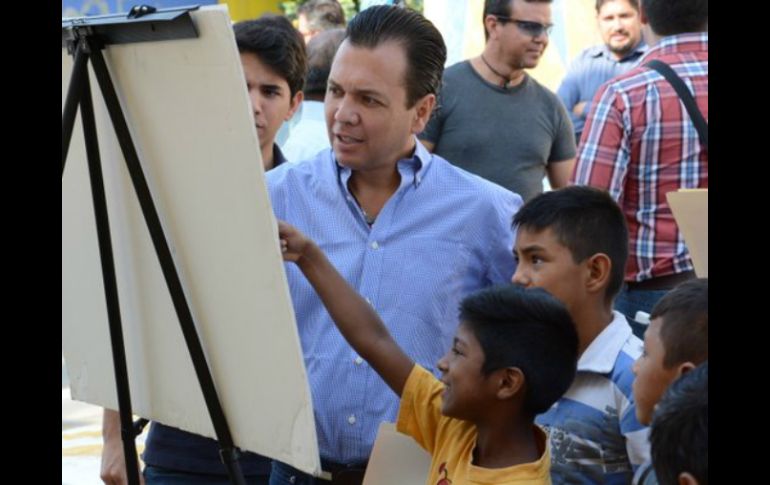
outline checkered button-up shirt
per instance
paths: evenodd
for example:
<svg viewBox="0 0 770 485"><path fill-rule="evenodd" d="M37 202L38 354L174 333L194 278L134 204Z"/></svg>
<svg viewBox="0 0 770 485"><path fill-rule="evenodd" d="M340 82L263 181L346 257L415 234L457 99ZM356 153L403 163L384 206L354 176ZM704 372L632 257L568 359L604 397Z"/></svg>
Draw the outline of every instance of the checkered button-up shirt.
<svg viewBox="0 0 770 485"><path fill-rule="evenodd" d="M598 187L609 191L623 209L630 232L629 258L626 270L626 281L640 281L692 270L692 262L667 202L666 193L683 188L708 188L708 155L700 143L696 129L673 87L657 72L643 66L649 60L658 59L670 65L690 89L704 118L708 121L708 33L690 33L665 37L642 57L637 68L604 84L597 93L581 139L576 166L572 179L573 183Z"/></svg>

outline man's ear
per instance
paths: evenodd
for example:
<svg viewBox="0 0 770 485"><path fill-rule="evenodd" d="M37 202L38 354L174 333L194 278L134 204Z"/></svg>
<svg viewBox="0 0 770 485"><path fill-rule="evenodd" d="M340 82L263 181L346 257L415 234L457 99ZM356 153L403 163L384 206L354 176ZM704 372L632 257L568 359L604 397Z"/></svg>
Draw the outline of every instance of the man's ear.
<svg viewBox="0 0 770 485"><path fill-rule="evenodd" d="M412 128L411 132L416 135L422 132L425 128L430 118L436 103L436 94L427 94L416 102L415 107L415 114L412 123Z"/></svg>
<svg viewBox="0 0 770 485"><path fill-rule="evenodd" d="M682 472L678 477L678 484L681 485L699 485L697 479L691 474L687 472Z"/></svg>
<svg viewBox="0 0 770 485"><path fill-rule="evenodd" d="M612 266L611 258L603 253L597 253L586 260L587 275L586 290L590 293L595 293L602 292L607 288L611 276Z"/></svg>
<svg viewBox="0 0 770 485"><path fill-rule="evenodd" d="M284 118L284 121L288 121L292 117L299 107L304 99L304 93L300 89L291 99L290 104L290 108L287 114Z"/></svg>
<svg viewBox="0 0 770 485"><path fill-rule="evenodd" d="M490 14L484 18L484 27L489 36L489 39L497 39L497 32L495 28L499 22L498 18L494 15Z"/></svg>
<svg viewBox="0 0 770 485"><path fill-rule="evenodd" d="M681 363L676 366L676 378L678 378L697 367L693 362L687 361L682 363Z"/></svg>
<svg viewBox="0 0 770 485"><path fill-rule="evenodd" d="M497 397L502 400L509 399L515 396L523 391L526 379L523 372L517 367L507 367L499 370L499 375L495 377L497 388Z"/></svg>

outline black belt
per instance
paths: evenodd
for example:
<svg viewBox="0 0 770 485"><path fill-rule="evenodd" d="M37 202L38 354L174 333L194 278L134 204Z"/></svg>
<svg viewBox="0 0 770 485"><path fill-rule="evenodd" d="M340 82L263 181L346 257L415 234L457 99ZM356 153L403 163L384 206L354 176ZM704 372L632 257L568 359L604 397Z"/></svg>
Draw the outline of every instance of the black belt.
<svg viewBox="0 0 770 485"><path fill-rule="evenodd" d="M322 460L322 470L331 474L331 479L330 483L333 485L361 485L366 471L367 462L356 464L341 464L324 460Z"/></svg>
<svg viewBox="0 0 770 485"><path fill-rule="evenodd" d="M657 277L639 282L626 282L627 288L632 291L640 290L644 291L667 290L673 288L679 284L696 277L694 270Z"/></svg>

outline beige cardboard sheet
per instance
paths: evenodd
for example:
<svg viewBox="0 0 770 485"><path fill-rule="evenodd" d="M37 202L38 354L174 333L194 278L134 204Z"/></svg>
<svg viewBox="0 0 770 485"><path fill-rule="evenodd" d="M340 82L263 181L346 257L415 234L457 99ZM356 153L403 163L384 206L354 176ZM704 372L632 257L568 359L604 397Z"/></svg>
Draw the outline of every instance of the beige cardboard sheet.
<svg viewBox="0 0 770 485"><path fill-rule="evenodd" d="M216 5L193 12L200 38L110 46L105 54L189 302L236 445L285 462L308 473L321 473L311 399L277 237L277 230L267 194L255 128L227 8ZM91 74L125 339L134 414L207 436L215 435L155 253L93 74ZM78 114L62 183L62 346L74 399L117 410L117 404L104 293L80 118ZM62 49L62 105L68 86L73 59Z"/></svg>
<svg viewBox="0 0 770 485"><path fill-rule="evenodd" d="M696 276L703 278L708 278L708 189L682 189L676 192L670 192L666 194L670 207L690 253L695 268Z"/></svg>
<svg viewBox="0 0 770 485"><path fill-rule="evenodd" d="M430 469L431 458L429 454L416 443L411 437L397 432L394 423L383 422L380 426L362 485L425 485Z"/></svg>

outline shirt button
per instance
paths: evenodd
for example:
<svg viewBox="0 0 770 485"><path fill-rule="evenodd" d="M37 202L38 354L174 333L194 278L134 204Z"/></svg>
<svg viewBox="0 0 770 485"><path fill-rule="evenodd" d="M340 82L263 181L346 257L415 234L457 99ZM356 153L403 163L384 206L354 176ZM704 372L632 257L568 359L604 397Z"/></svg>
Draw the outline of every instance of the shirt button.
<svg viewBox="0 0 770 485"><path fill-rule="evenodd" d="M348 423L352 425L355 424L356 420L356 419L354 415L350 415L348 418Z"/></svg>
<svg viewBox="0 0 770 485"><path fill-rule="evenodd" d="M378 242L375 241L371 243L371 248L375 250L376 250L380 247L379 246Z"/></svg>
<svg viewBox="0 0 770 485"><path fill-rule="evenodd" d="M367 303L371 306L373 306L373 305L370 299L368 298L365 299Z"/></svg>
<svg viewBox="0 0 770 485"><path fill-rule="evenodd" d="M362 364L363 363L363 359L360 356L355 359L354 360L355 364L358 365Z"/></svg>

